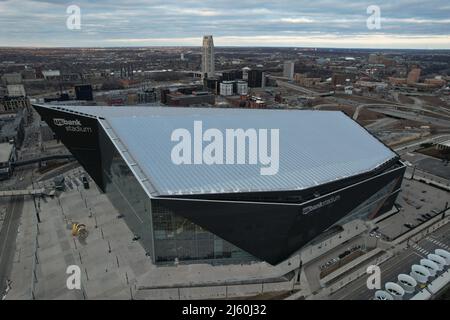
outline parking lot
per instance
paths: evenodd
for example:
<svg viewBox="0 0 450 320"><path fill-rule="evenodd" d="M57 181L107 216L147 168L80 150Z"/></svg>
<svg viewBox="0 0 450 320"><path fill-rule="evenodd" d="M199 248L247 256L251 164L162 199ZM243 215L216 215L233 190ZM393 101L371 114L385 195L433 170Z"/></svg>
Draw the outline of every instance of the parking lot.
<svg viewBox="0 0 450 320"><path fill-rule="evenodd" d="M449 201L449 193L424 183L413 180L404 179L402 187L402 191L397 199L399 213L379 222L377 225L380 228L377 230L389 239L394 239L407 231L412 227L415 227L428 220L439 212L443 211L446 205Z"/></svg>

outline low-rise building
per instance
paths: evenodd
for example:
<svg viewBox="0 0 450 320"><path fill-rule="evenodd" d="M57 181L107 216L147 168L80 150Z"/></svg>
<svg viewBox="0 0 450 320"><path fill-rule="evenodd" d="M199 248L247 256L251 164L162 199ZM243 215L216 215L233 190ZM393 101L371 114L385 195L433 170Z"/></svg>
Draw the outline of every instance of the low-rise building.
<svg viewBox="0 0 450 320"><path fill-rule="evenodd" d="M147 89L140 91L137 92L138 98L138 103L140 104L153 103L158 101L158 96L157 92L155 88L150 88L152 89Z"/></svg>
<svg viewBox="0 0 450 320"><path fill-rule="evenodd" d="M297 83L301 86L309 87L313 87L320 83L321 82L321 78L315 78L307 77L306 75L297 73L294 78L296 83Z"/></svg>
<svg viewBox="0 0 450 320"><path fill-rule="evenodd" d="M234 82L232 81L225 81L221 83L220 84L220 95L225 96L229 96L233 95L233 88Z"/></svg>
<svg viewBox="0 0 450 320"><path fill-rule="evenodd" d="M398 85L406 85L407 83L407 82L406 78L399 78L393 77L389 77L389 80L390 84L395 86Z"/></svg>
<svg viewBox="0 0 450 320"><path fill-rule="evenodd" d="M237 92L235 92L239 95L247 95L248 93L248 83L245 81L237 81Z"/></svg>
<svg viewBox="0 0 450 320"><path fill-rule="evenodd" d="M61 75L60 71L58 70L44 70L43 69L42 74L45 80L59 80Z"/></svg>
<svg viewBox="0 0 450 320"><path fill-rule="evenodd" d="M203 91L195 92L195 91L190 94L184 94L180 92L176 92L172 93L166 95L167 105L174 106L182 106L199 105L204 104L215 105L215 95L209 92Z"/></svg>
<svg viewBox="0 0 450 320"><path fill-rule="evenodd" d="M5 85L21 84L22 82L22 75L19 73L7 73L2 76L2 83Z"/></svg>
<svg viewBox="0 0 450 320"><path fill-rule="evenodd" d="M21 84L15 84L13 85L7 85L7 95L10 97L25 97L26 95L25 89L23 85Z"/></svg>
<svg viewBox="0 0 450 320"><path fill-rule="evenodd" d="M0 143L4 142L7 143L13 143L18 148L20 147L23 141L25 134L25 130L24 128L25 124L25 120L26 110L24 109L14 114L5 114L0 117Z"/></svg>
<svg viewBox="0 0 450 320"><path fill-rule="evenodd" d="M425 84L438 88L442 87L446 85L446 81L443 79L434 78L432 79L425 79Z"/></svg>
<svg viewBox="0 0 450 320"><path fill-rule="evenodd" d="M16 150L14 144L12 144L7 142L5 143L0 143L0 180L2 180L10 178L13 170L12 163L16 161Z"/></svg>
<svg viewBox="0 0 450 320"><path fill-rule="evenodd" d="M2 98L0 98L0 114L11 113L16 113L19 111L24 109L27 110L31 107L29 98L23 96L21 97L12 97L6 96Z"/></svg>

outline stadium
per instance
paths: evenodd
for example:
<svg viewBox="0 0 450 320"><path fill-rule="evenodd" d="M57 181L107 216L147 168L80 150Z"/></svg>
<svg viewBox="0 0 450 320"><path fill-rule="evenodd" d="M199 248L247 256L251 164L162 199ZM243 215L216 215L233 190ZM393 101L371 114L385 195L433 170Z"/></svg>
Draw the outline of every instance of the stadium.
<svg viewBox="0 0 450 320"><path fill-rule="evenodd" d="M400 190L405 168L398 155L342 112L328 111L153 107L100 107L43 105L35 104L35 109L110 200L124 218L132 232L139 240L155 264L207 262L214 264L262 261L275 265L285 260L319 236L346 222L356 219L371 220L391 210ZM175 144L170 135L179 128L192 128L195 121L202 121L204 129L213 128L223 132L230 128L279 130L278 167L275 174L261 175L261 164L238 163L233 165L199 163L194 165L175 164L170 157Z"/></svg>

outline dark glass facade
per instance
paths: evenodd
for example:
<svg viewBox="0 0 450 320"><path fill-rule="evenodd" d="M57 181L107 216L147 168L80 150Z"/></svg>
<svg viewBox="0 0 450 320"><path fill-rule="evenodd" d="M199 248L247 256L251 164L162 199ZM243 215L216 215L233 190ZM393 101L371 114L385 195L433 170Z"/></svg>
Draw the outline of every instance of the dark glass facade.
<svg viewBox="0 0 450 320"><path fill-rule="evenodd" d="M155 243L156 262L173 262L176 258L180 261L209 261L213 263L219 263L253 261L259 260L235 246L181 216L175 214L161 205L155 200L152 208L153 228Z"/></svg>
<svg viewBox="0 0 450 320"><path fill-rule="evenodd" d="M182 217L166 209L155 199L151 199L146 193L104 130L100 127L99 134L102 157L103 181L105 182L104 191L119 213L126 221L128 226L140 240L145 249L155 262L163 264L174 263L176 259L180 262L197 262L224 263L258 261L254 257L226 241Z"/></svg>

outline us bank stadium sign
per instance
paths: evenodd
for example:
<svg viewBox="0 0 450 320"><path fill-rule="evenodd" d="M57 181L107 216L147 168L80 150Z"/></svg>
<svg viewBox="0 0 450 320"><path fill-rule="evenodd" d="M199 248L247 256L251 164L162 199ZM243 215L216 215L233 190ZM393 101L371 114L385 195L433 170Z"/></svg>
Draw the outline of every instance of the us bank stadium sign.
<svg viewBox="0 0 450 320"><path fill-rule="evenodd" d="M53 121L54 125L55 125L59 127L65 127L66 131L70 132L91 133L92 133L92 128L85 126L84 127L80 121L81 120L68 120L61 118L54 118Z"/></svg>
<svg viewBox="0 0 450 320"><path fill-rule="evenodd" d="M309 206L303 208L302 213L302 214L306 215L309 214L314 211L323 207L334 203L340 200L341 199L341 195L337 195L330 198L319 202L313 205Z"/></svg>

